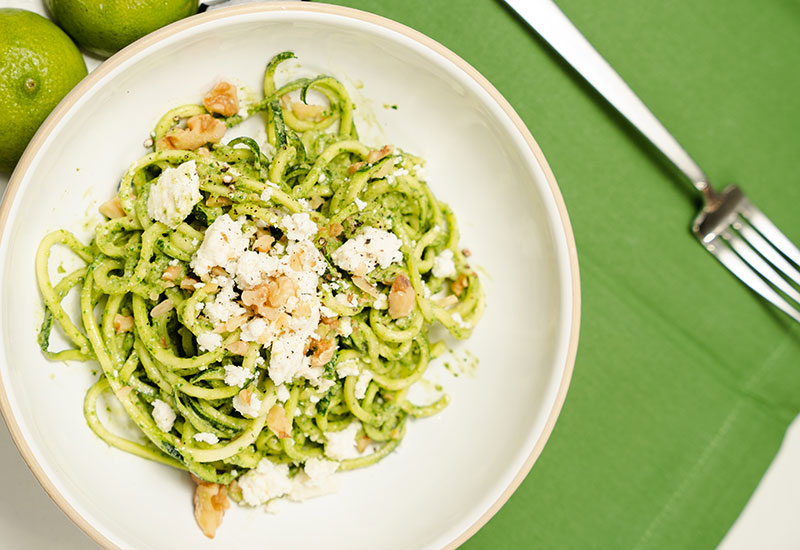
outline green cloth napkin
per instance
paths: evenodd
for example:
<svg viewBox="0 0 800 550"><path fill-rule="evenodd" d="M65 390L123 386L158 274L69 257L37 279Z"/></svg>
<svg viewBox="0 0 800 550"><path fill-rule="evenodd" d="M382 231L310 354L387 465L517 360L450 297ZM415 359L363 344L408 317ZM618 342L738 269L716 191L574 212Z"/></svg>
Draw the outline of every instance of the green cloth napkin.
<svg viewBox="0 0 800 550"><path fill-rule="evenodd" d="M800 329L736 280L693 239L688 228L700 202L692 189L647 143L503 4L494 0L334 0L405 23L439 41L472 64L500 90L525 121L547 157L566 200L578 244L583 298L581 340L571 388L555 431L529 476L498 514L463 547L470 550L517 548L570 549L655 549L714 548L734 522L777 451L787 426L800 410ZM794 0L674 0L666 3L634 0L559 0L558 4L701 165L719 187L735 181L795 241L800 243L800 162L800 4Z"/></svg>

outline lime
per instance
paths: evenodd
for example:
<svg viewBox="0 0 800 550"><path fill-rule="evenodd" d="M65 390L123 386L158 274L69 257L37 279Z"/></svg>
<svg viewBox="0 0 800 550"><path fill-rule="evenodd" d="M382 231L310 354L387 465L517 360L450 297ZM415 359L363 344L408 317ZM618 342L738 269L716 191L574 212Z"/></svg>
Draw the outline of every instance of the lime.
<svg viewBox="0 0 800 550"><path fill-rule="evenodd" d="M29 11L9 8L0 8L0 104L2 108L0 119L0 172L10 172L33 135L50 112L58 103L88 72L80 51L66 34L48 19Z"/></svg>
<svg viewBox="0 0 800 550"><path fill-rule="evenodd" d="M168 24L196 13L198 9L198 0L45 0L45 4L53 18L80 46L97 55L107 57L145 35Z"/></svg>

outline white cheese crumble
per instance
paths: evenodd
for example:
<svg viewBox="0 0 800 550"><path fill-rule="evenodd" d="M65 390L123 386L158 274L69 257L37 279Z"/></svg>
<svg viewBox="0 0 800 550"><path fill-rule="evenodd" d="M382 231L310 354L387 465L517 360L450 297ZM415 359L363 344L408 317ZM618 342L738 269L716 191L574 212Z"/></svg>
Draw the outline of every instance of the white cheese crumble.
<svg viewBox="0 0 800 550"><path fill-rule="evenodd" d="M218 443L219 441L218 437L214 434L209 432L202 432L194 434L193 439L199 442L204 442L212 445Z"/></svg>
<svg viewBox="0 0 800 550"><path fill-rule="evenodd" d="M362 399L366 396L366 392L372 379L372 373L368 370L364 370L359 376L356 382L354 390L355 397L358 399Z"/></svg>
<svg viewBox="0 0 800 550"><path fill-rule="evenodd" d="M344 378L348 376L353 376L358 375L360 371L359 366L358 360L351 359L349 360L345 360L337 363L336 368L337 373L340 378Z"/></svg>
<svg viewBox="0 0 800 550"><path fill-rule="evenodd" d="M249 403L244 400L241 396L241 392L235 396L232 401L234 409L247 418L256 418L259 414L262 401L255 394L251 394L249 398Z"/></svg>
<svg viewBox="0 0 800 550"><path fill-rule="evenodd" d="M354 202L356 206L359 211L363 211L367 204L366 202L358 198L354 198Z"/></svg>
<svg viewBox="0 0 800 550"><path fill-rule="evenodd" d="M223 339L221 335L213 332L204 332L197 336L197 343L201 350L210 352L216 350L222 345Z"/></svg>
<svg viewBox="0 0 800 550"><path fill-rule="evenodd" d="M372 227L366 225L360 234L348 240L332 254L332 258L336 265L349 272L362 276L370 272L378 266L385 268L393 263L402 261L403 255L401 250L402 242L397 236L390 232Z"/></svg>
<svg viewBox="0 0 800 550"><path fill-rule="evenodd" d="M281 221L285 229L285 233L288 239L298 241L306 240L316 234L318 230L316 223L311 219L309 214L304 212L284 216Z"/></svg>
<svg viewBox="0 0 800 550"><path fill-rule="evenodd" d="M433 275L438 278L448 278L453 277L456 273L456 267L454 261L454 255L451 249L445 249L437 255L434 259L432 271Z"/></svg>
<svg viewBox="0 0 800 550"><path fill-rule="evenodd" d="M324 432L327 442L324 447L324 454L328 457L340 461L345 459L358 457L360 453L357 450L355 438L358 432L361 428L361 422L354 421L343 430L336 432Z"/></svg>
<svg viewBox="0 0 800 550"><path fill-rule="evenodd" d="M276 387L277 400L283 403L287 401L290 397L290 393L288 389L285 385L281 384Z"/></svg>
<svg viewBox="0 0 800 550"><path fill-rule="evenodd" d="M342 317L339 322L339 327L338 327L340 335L346 338L350 336L353 332L352 325L350 317Z"/></svg>
<svg viewBox="0 0 800 550"><path fill-rule="evenodd" d="M224 379L225 385L232 386L244 387L247 381L248 380L254 377L253 373L243 367L230 364L224 366L225 375Z"/></svg>
<svg viewBox="0 0 800 550"><path fill-rule="evenodd" d="M386 294L380 293L375 299L373 303L372 307L376 309L388 309L388 298Z"/></svg>
<svg viewBox="0 0 800 550"><path fill-rule="evenodd" d="M193 256L189 266L201 277L207 276L213 266L220 266L230 273L235 273L237 259L249 248L249 235L243 232L244 216L234 220L226 213L217 218L206 230L203 241Z"/></svg>
<svg viewBox="0 0 800 550"><path fill-rule="evenodd" d="M160 175L155 184L150 187L147 203L148 216L152 219L161 222L174 229L190 214L195 204L201 200L199 176L197 172L196 162L192 160L184 163L174 168L166 168Z"/></svg>
<svg viewBox="0 0 800 550"><path fill-rule="evenodd" d="M205 305L205 313L214 325L217 326L226 322L233 317L241 315L247 312L243 307L239 306L235 301L237 297L234 287L234 283L232 279L227 278L222 283L222 287L215 297L214 301Z"/></svg>
<svg viewBox="0 0 800 550"><path fill-rule="evenodd" d="M176 414L169 404L159 399L155 399L153 402L153 408L152 415L158 429L166 433L170 432L176 419Z"/></svg>
<svg viewBox="0 0 800 550"><path fill-rule="evenodd" d="M302 471L290 479L288 464L275 464L267 458L263 458L256 467L240 477L237 481L242 490L243 501L252 506L257 506L267 503L271 506L275 502L282 497L287 497L291 500L299 501L331 493L337 488L333 475L340 463L324 459L312 458L307 460Z"/></svg>

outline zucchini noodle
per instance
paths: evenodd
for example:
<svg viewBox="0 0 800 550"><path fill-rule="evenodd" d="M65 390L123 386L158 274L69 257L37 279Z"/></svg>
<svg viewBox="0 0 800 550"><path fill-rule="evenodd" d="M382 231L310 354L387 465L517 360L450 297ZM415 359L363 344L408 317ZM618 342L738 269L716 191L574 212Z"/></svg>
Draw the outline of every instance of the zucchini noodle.
<svg viewBox="0 0 800 550"><path fill-rule="evenodd" d="M100 210L107 216L87 246L63 229L45 236L36 255L36 272L45 310L38 341L48 359L98 361L103 373L85 396L84 413L90 429L109 444L142 457L188 471L204 482L225 485L233 498L254 505L236 482L267 460L297 476L309 460L332 460L335 469L346 470L371 465L393 451L404 435L408 419L436 414L449 403L446 395L432 403L414 404L407 399L409 388L423 377L429 362L444 346L430 340L429 329L437 321L456 339L467 339L485 307L481 283L460 246L456 221L449 207L434 197L424 178L424 160L394 147L373 148L360 142L353 120L353 105L343 85L331 76L301 78L279 85L274 81L277 66L294 55L284 51L266 65L264 97L234 111L193 104L170 109L155 126L148 154L133 163L122 177L117 196ZM218 137L176 149L196 123L226 130L253 116L264 121L265 144L245 136L222 143ZM144 445L113 434L97 417L98 397L112 392L147 439ZM49 275L50 254L55 245L70 248L85 265L54 282ZM80 293L80 317L72 320L61 303L73 288ZM49 339L55 325L72 345L68 350L50 351ZM323 105L306 103L311 92Z"/></svg>

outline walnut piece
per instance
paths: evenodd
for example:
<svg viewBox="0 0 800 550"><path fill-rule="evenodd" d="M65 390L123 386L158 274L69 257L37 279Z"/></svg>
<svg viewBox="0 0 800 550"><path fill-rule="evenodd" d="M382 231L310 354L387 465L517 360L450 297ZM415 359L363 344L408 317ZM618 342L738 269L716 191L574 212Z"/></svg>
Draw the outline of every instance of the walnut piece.
<svg viewBox="0 0 800 550"><path fill-rule="evenodd" d="M104 203L98 209L101 214L111 219L122 217L126 216L126 215L122 207L121 202L118 196L115 197Z"/></svg>
<svg viewBox="0 0 800 550"><path fill-rule="evenodd" d="M286 415L286 413L282 405L276 404L268 412L266 421L268 428L274 432L279 438L284 439L291 437L292 426Z"/></svg>
<svg viewBox="0 0 800 550"><path fill-rule="evenodd" d="M379 150L371 150L368 154L366 159L369 164L373 164L389 155L393 150L393 146L389 145L386 145Z"/></svg>
<svg viewBox="0 0 800 550"><path fill-rule="evenodd" d="M133 328L134 322L134 318L131 316L124 316L119 314L115 314L113 321L113 327L116 332L119 333L129 332Z"/></svg>
<svg viewBox="0 0 800 550"><path fill-rule="evenodd" d="M400 273L396 277L393 283L388 297L389 313L393 319L397 319L402 318L410 314L415 304L415 292L406 274Z"/></svg>
<svg viewBox="0 0 800 550"><path fill-rule="evenodd" d="M203 105L209 112L221 114L222 116L229 117L238 113L239 109L239 104L236 87L227 82L223 81L215 86L203 99Z"/></svg>
<svg viewBox="0 0 800 550"><path fill-rule="evenodd" d="M225 486L200 480L197 476L192 475L192 479L197 483L194 496L194 512L197 523L204 535L209 538L214 538L217 528L221 525L225 512L230 506L227 496L227 490Z"/></svg>
<svg viewBox="0 0 800 550"><path fill-rule="evenodd" d="M191 117L187 121L185 129L177 128L170 131L158 142L158 149L170 149L193 150L198 148L208 143L218 143L226 133L226 126L222 121L207 114L202 114Z"/></svg>
<svg viewBox="0 0 800 550"><path fill-rule="evenodd" d="M321 340L316 343L316 348L310 360L311 367L322 366L330 362L333 357L336 347L335 340Z"/></svg>

